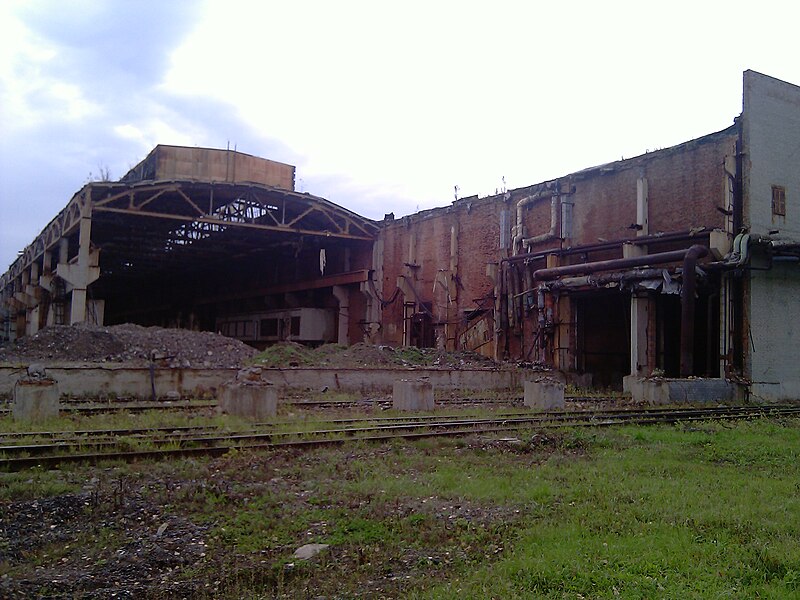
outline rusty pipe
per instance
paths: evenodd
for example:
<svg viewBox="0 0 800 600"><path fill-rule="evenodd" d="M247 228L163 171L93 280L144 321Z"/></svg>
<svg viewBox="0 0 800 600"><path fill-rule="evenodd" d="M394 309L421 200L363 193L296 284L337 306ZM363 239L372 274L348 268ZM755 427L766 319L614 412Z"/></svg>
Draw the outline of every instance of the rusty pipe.
<svg viewBox="0 0 800 600"><path fill-rule="evenodd" d="M534 272L534 282L557 279L562 276L589 274L601 271L623 269L631 267L683 261L683 283L681 293L681 331L680 354L680 373L682 377L690 376L693 370L694 318L696 279L695 271L697 260L708 254L708 247L697 244L685 250L657 253L643 256L609 260L550 268L540 269Z"/></svg>
<svg viewBox="0 0 800 600"><path fill-rule="evenodd" d="M683 281L681 291L681 325L680 348L680 377L690 377L693 373L694 351L694 331L696 276L696 268L697 260L708 254L708 248L701 245L692 245L686 253L683 262Z"/></svg>
<svg viewBox="0 0 800 600"><path fill-rule="evenodd" d="M585 263L540 269L534 272L534 281L541 281L552 280L567 275L577 275L594 273L599 271L625 269L631 267L682 261L689 250L679 250L652 254L642 256Z"/></svg>

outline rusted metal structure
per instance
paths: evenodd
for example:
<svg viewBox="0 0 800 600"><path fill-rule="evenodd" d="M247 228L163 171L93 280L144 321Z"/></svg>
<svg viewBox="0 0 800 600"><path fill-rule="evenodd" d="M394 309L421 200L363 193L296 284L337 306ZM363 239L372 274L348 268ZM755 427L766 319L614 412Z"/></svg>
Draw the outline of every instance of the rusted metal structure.
<svg viewBox="0 0 800 600"><path fill-rule="evenodd" d="M343 317L351 295L360 295L359 286L366 282L377 224L320 197L294 191L294 167L232 151L160 146L118 182L93 182L84 186L1 277L0 286L10 319L6 321L6 337L29 335L48 324L136 322L213 329L219 316L286 307L324 306ZM341 336L346 341L350 325L345 319Z"/></svg>

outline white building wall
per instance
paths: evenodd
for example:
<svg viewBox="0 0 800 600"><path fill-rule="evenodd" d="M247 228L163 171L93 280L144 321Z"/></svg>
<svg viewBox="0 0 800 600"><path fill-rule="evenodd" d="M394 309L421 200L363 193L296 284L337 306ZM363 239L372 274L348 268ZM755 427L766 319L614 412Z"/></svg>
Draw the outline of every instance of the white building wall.
<svg viewBox="0 0 800 600"><path fill-rule="evenodd" d="M779 237L800 240L800 87L748 70L744 75L744 108L742 117L744 222L753 234L766 235L777 229ZM751 271L749 298L744 299L749 319L749 341L746 345L746 374L753 381L752 394L765 400L800 399L800 340L796 323L800 301L800 266L796 263L775 263L770 271ZM783 186L786 191L786 217L772 215L772 186Z"/></svg>

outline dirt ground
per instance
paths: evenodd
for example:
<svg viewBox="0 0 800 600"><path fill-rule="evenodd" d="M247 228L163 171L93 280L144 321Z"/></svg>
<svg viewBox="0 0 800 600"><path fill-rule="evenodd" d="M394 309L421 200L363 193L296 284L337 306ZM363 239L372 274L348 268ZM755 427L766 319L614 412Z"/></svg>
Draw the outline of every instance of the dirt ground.
<svg viewBox="0 0 800 600"><path fill-rule="evenodd" d="M361 469L371 463L388 478L412 475L414 482L440 460L429 446L400 444L305 452L233 453L220 458L14 474L0 474L16 499L0 501L0 597L5 598L361 598L401 598L421 581L431 585L472 564L482 563L502 553L516 522L525 516L522 507L433 495L425 489L371 489L366 482L375 474ZM491 453L532 465L553 451L553 440L540 437L527 442L472 439L447 445L443 452ZM322 554L305 562L292 556L302 544L319 541L331 544Z"/></svg>

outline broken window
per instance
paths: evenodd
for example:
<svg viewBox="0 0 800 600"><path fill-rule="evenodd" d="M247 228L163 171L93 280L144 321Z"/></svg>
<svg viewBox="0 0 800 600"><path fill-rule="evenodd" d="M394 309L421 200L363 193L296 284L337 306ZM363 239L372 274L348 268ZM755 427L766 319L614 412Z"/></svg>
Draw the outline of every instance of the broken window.
<svg viewBox="0 0 800 600"><path fill-rule="evenodd" d="M786 212L785 205L785 187L781 186L772 186L772 213L776 216L785 216Z"/></svg>

